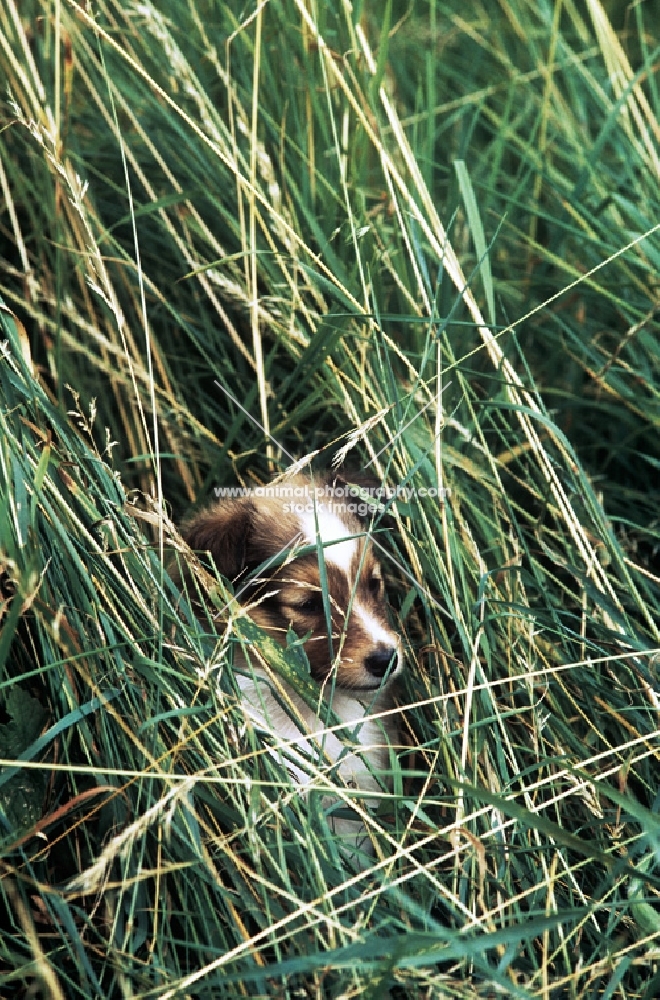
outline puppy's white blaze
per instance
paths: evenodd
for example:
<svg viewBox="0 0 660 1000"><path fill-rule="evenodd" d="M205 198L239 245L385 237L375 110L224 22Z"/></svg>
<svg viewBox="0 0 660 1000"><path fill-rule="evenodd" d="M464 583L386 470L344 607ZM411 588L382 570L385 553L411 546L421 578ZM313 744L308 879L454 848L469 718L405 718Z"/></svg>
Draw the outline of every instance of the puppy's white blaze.
<svg viewBox="0 0 660 1000"><path fill-rule="evenodd" d="M399 648L399 640L393 633L388 630L366 609L357 602L353 606L353 612L360 620L365 630L374 643L381 643L397 648L397 661L395 665L395 671L399 669L401 659Z"/></svg>
<svg viewBox="0 0 660 1000"><path fill-rule="evenodd" d="M350 534L350 529L333 513L320 509L318 513L318 523L320 538L324 546L324 560L341 569L348 577L352 561L357 552L358 539L345 538ZM313 510L299 515L300 528L305 537L308 544L312 545L316 544L316 528ZM337 541L344 538L346 541Z"/></svg>

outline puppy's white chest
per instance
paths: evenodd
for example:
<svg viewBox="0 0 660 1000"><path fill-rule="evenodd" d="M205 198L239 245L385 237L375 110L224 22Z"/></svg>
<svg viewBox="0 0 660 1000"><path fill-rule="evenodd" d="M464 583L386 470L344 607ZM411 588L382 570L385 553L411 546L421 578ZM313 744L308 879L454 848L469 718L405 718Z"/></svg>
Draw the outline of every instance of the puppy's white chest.
<svg viewBox="0 0 660 1000"><path fill-rule="evenodd" d="M372 718L363 704L344 691L335 691L331 701L332 713L346 726L340 730L332 726L330 719L323 717L324 704L320 705L318 715L287 687L282 689L282 701L289 700L294 711L290 714L275 696L265 675L255 672L253 677L240 676L236 679L241 690L246 715L273 740L272 750L302 785L325 784L324 776L330 777L334 766L349 785L375 792L379 785L370 772L367 759L375 771L388 768L388 742L391 736L386 720ZM383 710L386 706L378 703L371 707L372 713ZM290 715L298 716L300 728ZM350 747L359 742L359 749Z"/></svg>

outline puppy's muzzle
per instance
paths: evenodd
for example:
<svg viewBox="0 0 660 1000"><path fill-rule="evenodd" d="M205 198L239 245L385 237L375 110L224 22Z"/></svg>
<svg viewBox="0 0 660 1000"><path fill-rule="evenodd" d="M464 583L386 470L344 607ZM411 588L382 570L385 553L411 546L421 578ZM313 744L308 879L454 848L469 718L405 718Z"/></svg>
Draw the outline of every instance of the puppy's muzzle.
<svg viewBox="0 0 660 1000"><path fill-rule="evenodd" d="M399 663L399 649L395 646L389 646L384 644L380 644L375 650L367 656L364 662L364 667L367 673L378 679L382 679L388 674L392 675L397 671Z"/></svg>

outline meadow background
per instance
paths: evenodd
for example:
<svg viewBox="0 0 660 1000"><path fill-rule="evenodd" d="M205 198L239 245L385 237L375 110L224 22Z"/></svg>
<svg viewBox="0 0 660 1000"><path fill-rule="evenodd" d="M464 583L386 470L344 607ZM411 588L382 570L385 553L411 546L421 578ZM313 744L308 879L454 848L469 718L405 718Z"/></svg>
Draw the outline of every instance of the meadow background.
<svg viewBox="0 0 660 1000"><path fill-rule="evenodd" d="M655 3L587 0L461 2L450 0L220 2L216 0L0 0L0 324L0 765L0 993L3 997L250 998L655 998L660 992L660 739L660 612L659 87L660 30ZM163 568L182 549L174 525L217 487L261 482L315 451L314 468L326 468L343 448L347 468L370 467L387 485L449 490L445 502L417 496L389 506L396 526L380 530L393 617L404 638L408 667L400 698L407 751L391 755L392 793L367 821L376 850L371 866L354 872L332 836L318 791L304 800L240 714L231 667L232 647L247 643L303 688L306 665L296 646L278 654L234 604L211 625L227 594L225 583L199 575L209 592L207 621L198 622Z"/></svg>

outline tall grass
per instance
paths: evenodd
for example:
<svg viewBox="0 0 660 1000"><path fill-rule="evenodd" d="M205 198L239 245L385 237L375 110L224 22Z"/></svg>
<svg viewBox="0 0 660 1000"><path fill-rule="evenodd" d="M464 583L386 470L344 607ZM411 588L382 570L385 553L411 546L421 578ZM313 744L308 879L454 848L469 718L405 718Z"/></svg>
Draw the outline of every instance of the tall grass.
<svg viewBox="0 0 660 1000"><path fill-rule="evenodd" d="M2 631L0 638L1 993L55 997L472 997L655 997L658 992L659 590L657 488L660 381L658 365L658 33L649 6L572 2L324 4L279 0L259 5L52 0L0 0L0 55L4 77L2 147L2 432L0 440ZM167 574L168 558L189 559L173 525L215 486L264 481L307 455L326 468L339 450L350 468L366 465L387 484L412 490L390 506L397 528L380 533L393 616L406 644L408 670L399 698L406 747L391 756L392 793L371 813L348 788L334 793L361 811L375 845L373 865L355 872L333 836L322 794L334 780L322 771L305 799L240 711L231 664L236 643L249 647L300 687L308 682L296 645L280 651L227 599L226 585L195 570L208 594L208 617L200 623Z"/></svg>

